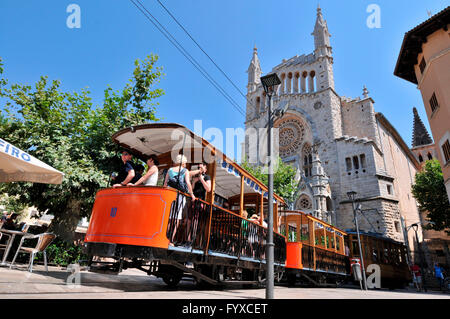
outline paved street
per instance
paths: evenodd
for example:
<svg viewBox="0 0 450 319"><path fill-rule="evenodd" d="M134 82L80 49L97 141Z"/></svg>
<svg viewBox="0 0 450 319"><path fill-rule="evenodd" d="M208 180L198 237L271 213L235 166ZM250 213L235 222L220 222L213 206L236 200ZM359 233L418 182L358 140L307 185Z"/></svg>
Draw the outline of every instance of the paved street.
<svg viewBox="0 0 450 319"><path fill-rule="evenodd" d="M252 300L265 297L265 288L244 289L240 286L218 289L201 290L197 288L194 282L189 280L183 280L176 289L171 289L166 286L161 279L147 275L139 270L131 269L123 271L120 275L95 273L82 271L78 275L72 275L64 269L49 266L49 273L44 272L43 266L37 265L33 273L28 272L23 268L10 270L6 267L0 267L0 299L119 299L245 299ZM286 286L276 286L274 294L276 299L446 299L450 299L450 295L439 292L418 293L411 290L374 290L363 292L358 289L338 288L290 288Z"/></svg>

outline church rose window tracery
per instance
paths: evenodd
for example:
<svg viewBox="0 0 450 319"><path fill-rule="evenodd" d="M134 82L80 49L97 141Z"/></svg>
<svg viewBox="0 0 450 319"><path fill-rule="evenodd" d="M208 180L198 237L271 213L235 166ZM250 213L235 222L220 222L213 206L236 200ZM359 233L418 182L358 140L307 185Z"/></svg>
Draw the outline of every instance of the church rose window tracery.
<svg viewBox="0 0 450 319"><path fill-rule="evenodd" d="M301 195L297 202L297 205L296 205L298 209L311 209L312 207L312 203L310 199L307 195Z"/></svg>
<svg viewBox="0 0 450 319"><path fill-rule="evenodd" d="M297 154L304 138L305 129L302 123L298 120L293 118L289 118L281 122L279 126L279 150L281 157L285 157Z"/></svg>

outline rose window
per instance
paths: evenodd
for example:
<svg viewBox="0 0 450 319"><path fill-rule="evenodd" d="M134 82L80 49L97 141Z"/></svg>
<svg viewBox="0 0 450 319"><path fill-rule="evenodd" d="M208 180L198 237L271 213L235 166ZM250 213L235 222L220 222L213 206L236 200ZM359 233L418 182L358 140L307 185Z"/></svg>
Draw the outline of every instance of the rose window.
<svg viewBox="0 0 450 319"><path fill-rule="evenodd" d="M310 200L307 196L304 195L300 197L297 203L298 208L303 209L310 209L312 208L312 204Z"/></svg>
<svg viewBox="0 0 450 319"><path fill-rule="evenodd" d="M304 128L303 124L299 121L295 119L287 119L282 122L279 126L279 152L282 157L290 156L298 153L299 148L303 140L304 134Z"/></svg>

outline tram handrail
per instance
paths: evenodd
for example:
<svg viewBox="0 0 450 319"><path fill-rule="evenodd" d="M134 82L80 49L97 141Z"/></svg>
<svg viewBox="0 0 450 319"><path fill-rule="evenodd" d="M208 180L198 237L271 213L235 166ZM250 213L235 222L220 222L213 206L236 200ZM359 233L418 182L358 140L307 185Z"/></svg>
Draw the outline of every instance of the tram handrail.
<svg viewBox="0 0 450 319"><path fill-rule="evenodd" d="M239 258L245 257L260 260L265 259L265 246L267 234L267 228L242 217L239 215L217 205L213 204L211 210L211 204L198 198L192 205L191 197L182 192L178 193L185 197L186 203L183 208L183 218L176 230L177 236L173 237L173 233L177 227L174 218L178 213L174 208L174 204L172 204L167 232L167 236L173 244L199 250L210 251L224 254ZM275 260L281 263L285 263L285 237L274 231L274 242L276 242L275 253ZM195 238L199 235L204 241ZM208 239L204 236L209 233ZM203 212L198 211L200 208Z"/></svg>

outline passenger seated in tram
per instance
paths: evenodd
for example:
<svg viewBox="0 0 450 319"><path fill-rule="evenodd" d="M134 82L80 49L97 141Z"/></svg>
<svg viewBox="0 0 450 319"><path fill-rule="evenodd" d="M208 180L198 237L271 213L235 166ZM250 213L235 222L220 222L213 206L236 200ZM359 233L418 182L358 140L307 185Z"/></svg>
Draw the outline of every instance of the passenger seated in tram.
<svg viewBox="0 0 450 319"><path fill-rule="evenodd" d="M147 165L148 165L148 169L145 175L144 175L138 180L134 183L128 183L128 186L135 186L143 184L143 185L148 186L155 186L157 185L158 177L158 168L159 162L157 156L153 154L148 157L146 161Z"/></svg>
<svg viewBox="0 0 450 319"><path fill-rule="evenodd" d="M253 214L250 219L250 221L251 221L258 224L259 225L261 224L261 220L259 215L255 214ZM263 220L263 227L267 228L268 225L267 224L265 220Z"/></svg>

